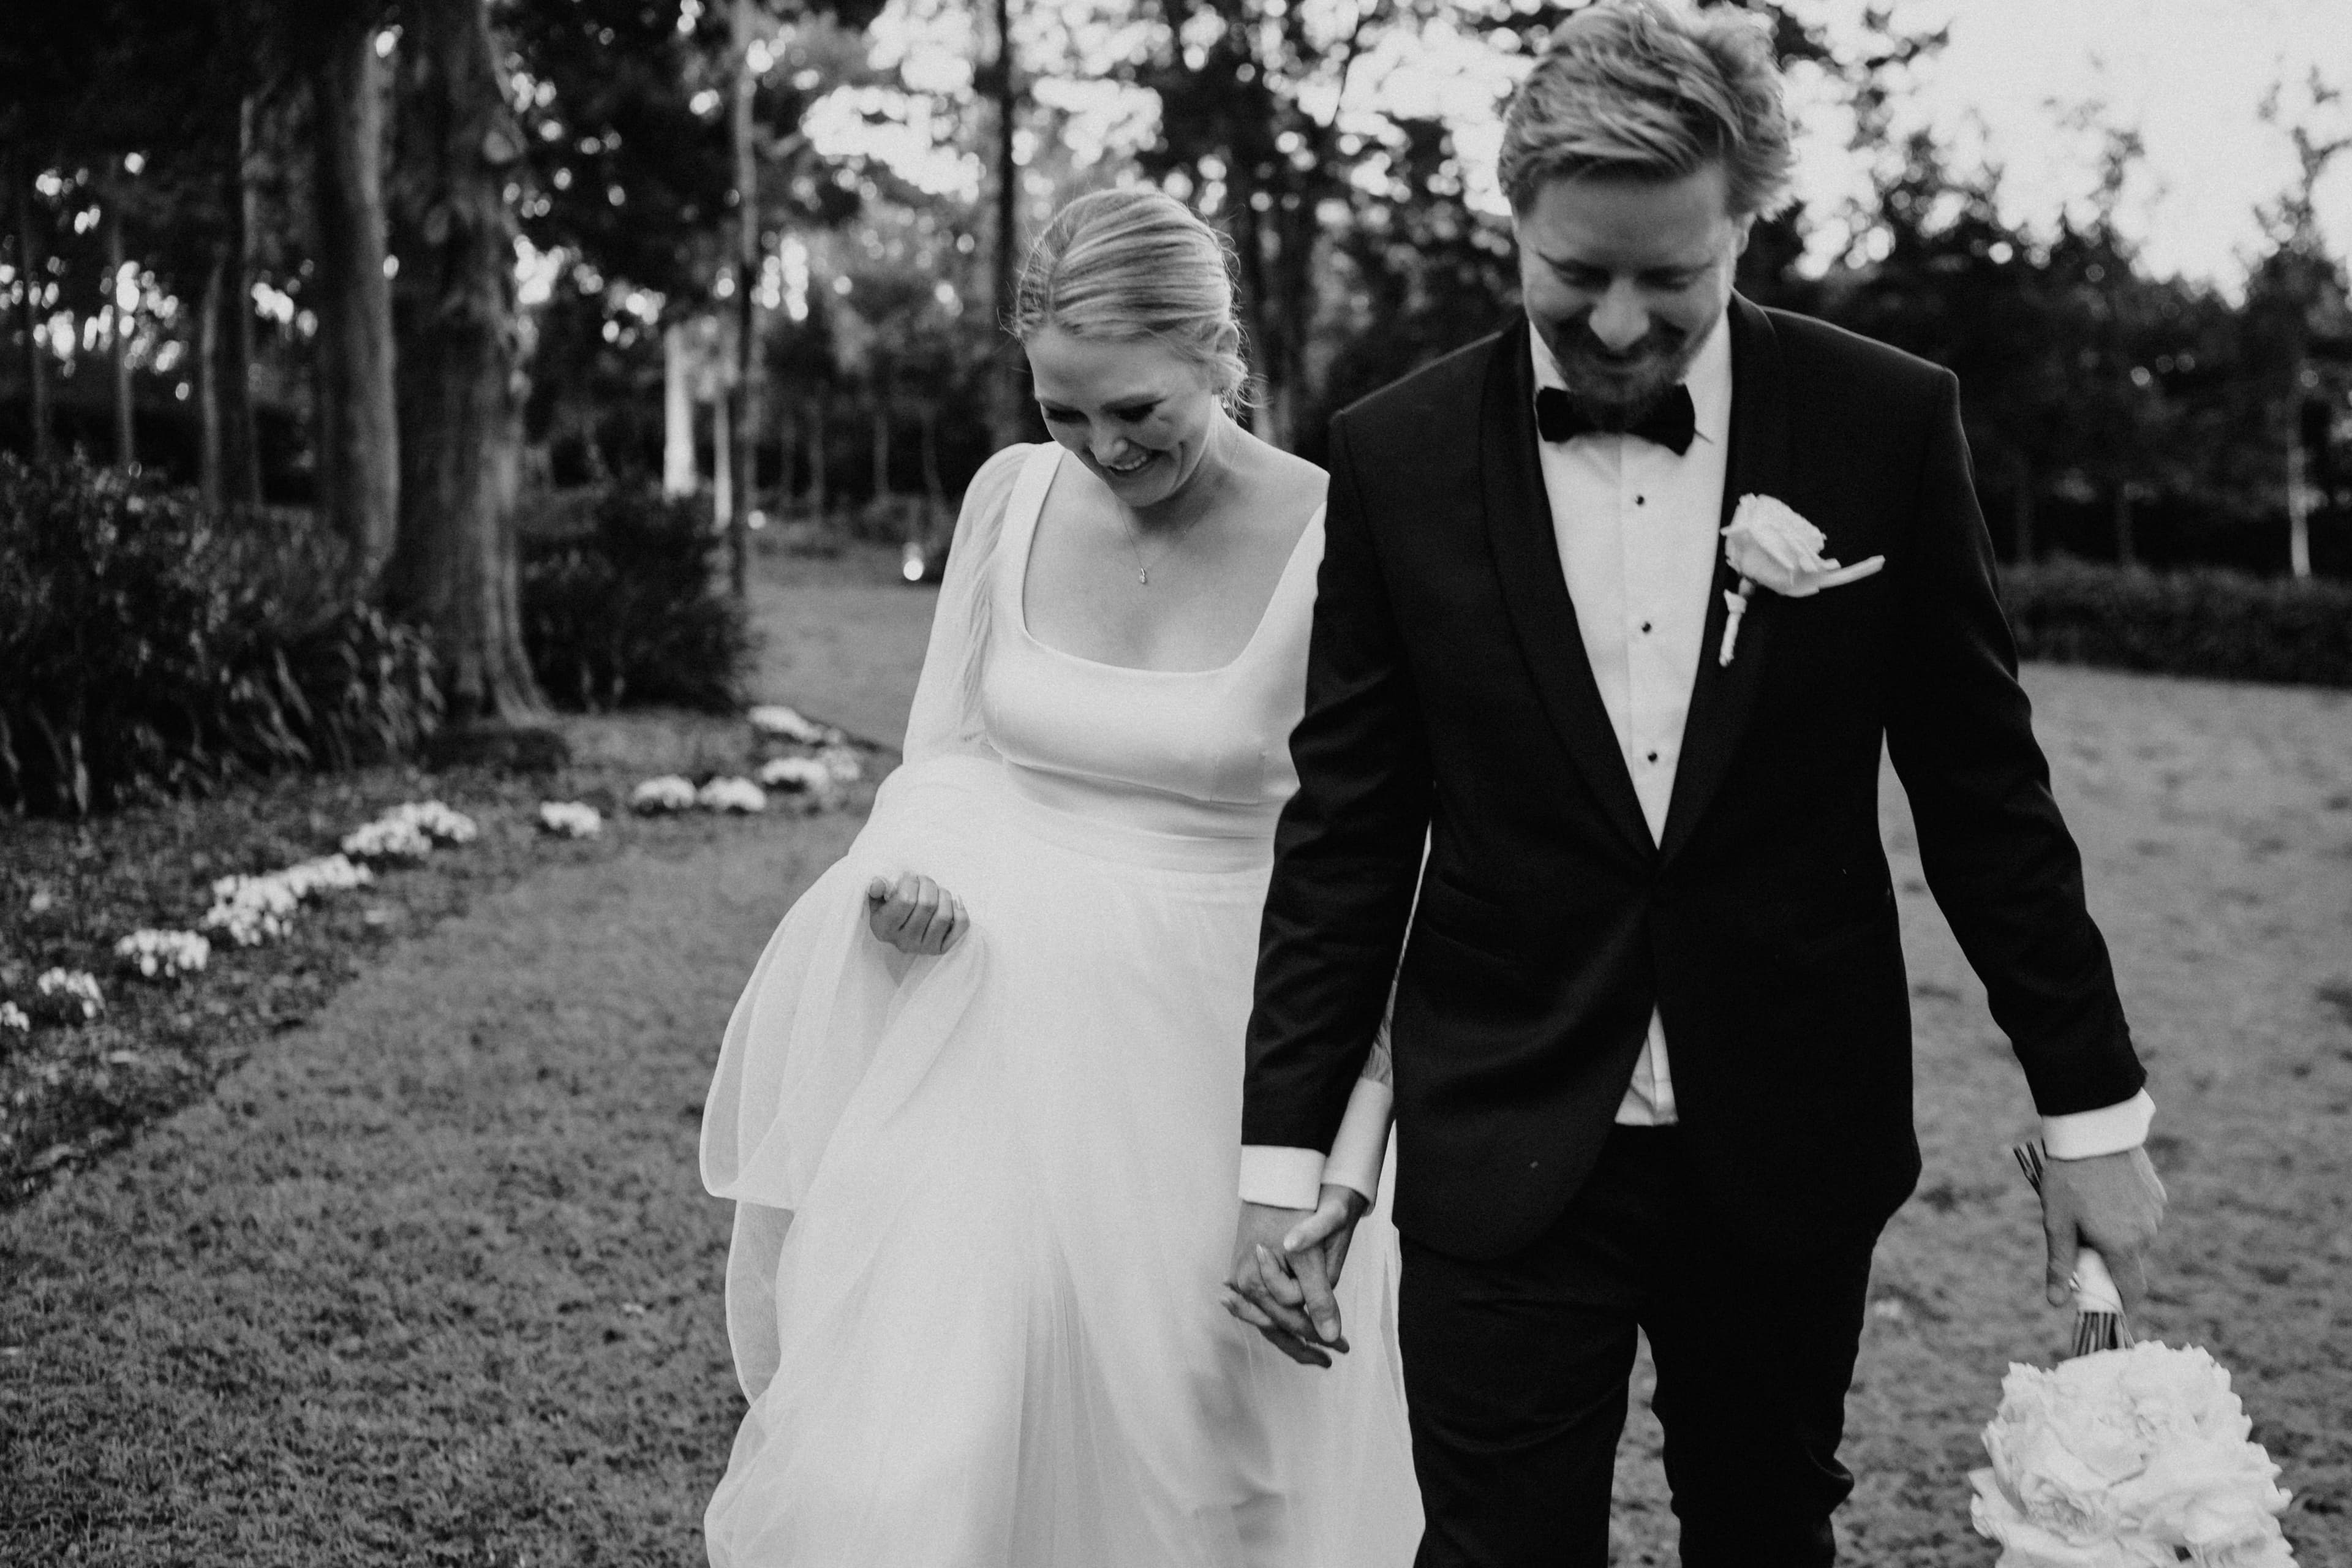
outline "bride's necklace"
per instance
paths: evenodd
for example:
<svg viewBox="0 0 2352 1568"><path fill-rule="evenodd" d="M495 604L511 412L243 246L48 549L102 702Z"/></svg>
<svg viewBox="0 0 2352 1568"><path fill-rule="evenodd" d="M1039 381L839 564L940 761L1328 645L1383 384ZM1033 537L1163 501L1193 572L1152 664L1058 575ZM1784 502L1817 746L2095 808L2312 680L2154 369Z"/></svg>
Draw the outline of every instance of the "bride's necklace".
<svg viewBox="0 0 2352 1568"><path fill-rule="evenodd" d="M1122 517L1125 537L1136 563L1136 579L1139 585L1150 586L1151 570L1161 563L1179 547L1207 514L1205 506L1192 517L1170 527L1163 543L1156 553L1147 559L1143 550L1144 529L1131 517Z"/></svg>
<svg viewBox="0 0 2352 1568"><path fill-rule="evenodd" d="M1158 552L1147 560L1142 550L1142 529L1130 520L1125 520L1125 537L1136 562L1136 577L1139 584L1148 586L1150 582L1150 573L1152 567L1160 564L1192 530L1193 523L1189 521L1173 530Z"/></svg>

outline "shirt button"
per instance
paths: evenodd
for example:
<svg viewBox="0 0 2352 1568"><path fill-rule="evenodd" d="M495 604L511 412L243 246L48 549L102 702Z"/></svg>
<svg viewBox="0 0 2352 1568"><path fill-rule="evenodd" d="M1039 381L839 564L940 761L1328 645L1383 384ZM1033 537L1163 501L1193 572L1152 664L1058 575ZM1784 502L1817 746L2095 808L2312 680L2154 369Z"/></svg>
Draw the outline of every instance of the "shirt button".
<svg viewBox="0 0 2352 1568"><path fill-rule="evenodd" d="M1638 507L1646 505L1646 496L1637 495L1635 498L1635 503Z"/></svg>
<svg viewBox="0 0 2352 1568"><path fill-rule="evenodd" d="M1655 751L1652 751L1647 753L1647 761L1652 763L1657 763L1659 759L1659 752Z"/></svg>
<svg viewBox="0 0 2352 1568"><path fill-rule="evenodd" d="M1653 623L1644 620L1640 626L1640 631L1643 634L1650 634L1653 629Z"/></svg>

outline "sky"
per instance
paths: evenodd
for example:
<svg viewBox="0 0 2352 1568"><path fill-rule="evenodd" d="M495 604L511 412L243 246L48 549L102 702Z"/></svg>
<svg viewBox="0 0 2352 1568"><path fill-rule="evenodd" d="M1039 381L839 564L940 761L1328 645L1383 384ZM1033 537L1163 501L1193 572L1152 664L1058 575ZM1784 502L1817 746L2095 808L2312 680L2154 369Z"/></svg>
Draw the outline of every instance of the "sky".
<svg viewBox="0 0 2352 1568"><path fill-rule="evenodd" d="M2099 138L2063 128L2068 108L2101 101L2109 123L2137 129L2147 147L2143 175L2126 187L2120 222L2137 237L2148 268L2234 287L2262 239L2252 209L2293 183L2296 163L2284 127L2262 124L2256 112L2266 90L2282 78L2297 89L2315 64L2334 85L2352 92L2352 0L1891 0L1895 23L1904 29L1949 23L1950 41L1905 93L1902 112L2001 164L2006 216L2041 226L2095 186ZM1829 199L1854 185L1856 171L1836 144L1831 117L1822 116L1803 166L1810 195ZM2321 224L2336 256L2352 252L2352 152L2336 159L2320 190ZM2352 113L2342 104L2312 124L2336 137L2352 134Z"/></svg>
<svg viewBox="0 0 2352 1568"><path fill-rule="evenodd" d="M2082 121L2137 131L2146 155L2124 191L2117 220L2154 273L2184 275L2235 293L2263 239L2254 210L2294 182L2296 163L2284 127L2263 123L2257 110L2273 83L2289 83L2288 110L2308 104L2300 88L2314 65L2352 94L2352 0L1878 0L1904 33L1949 26L1949 41L1896 88L1896 130L1929 126L1952 150L1957 168L1997 164L2005 218L2044 235L2071 205L2080 211L2096 185L2104 136ZM976 157L949 149L951 129L939 117L970 90L969 16L944 0L893 0L876 29L877 64L898 67L931 108L901 102L895 123L875 123L881 94L870 89L818 107L806 126L821 151L879 154L923 187L976 195L984 174ZM1414 40L1395 37L1359 66L1339 113L1377 101L1398 112L1438 115L1452 124L1474 203L1503 210L1490 171L1499 135L1495 105L1528 61L1500 56L1471 29L1439 22ZM1866 166L1846 145L1851 118L1800 72L1790 81L1801 129L1797 188L1815 223L1815 261L1824 266L1846 239L1835 215L1868 191ZM1132 28L1097 34L1092 48L1107 57L1037 90L1079 116L1067 129L1073 145L1096 144L1113 161L1151 129L1150 105L1110 79L1109 57L1139 46ZM2336 255L2352 254L2352 152L2346 153L2319 188L2320 226ZM1034 58L1055 57L1070 45L1054 0L1015 0L1016 27ZM1792 0L1799 13L1847 37L1866 0ZM2352 136L2352 105L2341 103L2309 118L2324 139ZM1339 0L1296 0L1332 9Z"/></svg>

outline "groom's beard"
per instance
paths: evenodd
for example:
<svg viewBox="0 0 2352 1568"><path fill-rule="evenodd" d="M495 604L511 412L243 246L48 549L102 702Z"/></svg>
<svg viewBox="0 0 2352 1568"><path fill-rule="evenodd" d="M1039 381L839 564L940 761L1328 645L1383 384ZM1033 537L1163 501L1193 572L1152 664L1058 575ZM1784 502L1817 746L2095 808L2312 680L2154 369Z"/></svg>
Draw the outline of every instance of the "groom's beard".
<svg viewBox="0 0 2352 1568"><path fill-rule="evenodd" d="M1568 395L1597 426L1619 430L1637 424L1663 395L1683 380L1705 342L1706 334L1688 332L1659 321L1643 339L1622 350L1610 350L1580 321L1538 324L1559 368Z"/></svg>

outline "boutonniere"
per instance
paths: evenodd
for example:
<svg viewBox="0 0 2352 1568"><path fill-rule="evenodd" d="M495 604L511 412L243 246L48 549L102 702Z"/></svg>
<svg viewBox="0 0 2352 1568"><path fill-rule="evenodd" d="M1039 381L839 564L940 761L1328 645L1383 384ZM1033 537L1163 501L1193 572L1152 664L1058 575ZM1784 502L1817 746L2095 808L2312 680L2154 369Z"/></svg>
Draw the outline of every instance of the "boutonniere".
<svg viewBox="0 0 2352 1568"><path fill-rule="evenodd" d="M1726 560L1740 580L1737 590L1725 592L1727 614L1717 661L1721 667L1732 663L1740 623L1759 584L1783 596L1801 598L1873 575L1884 567L1885 557L1878 554L1847 567L1819 553L1827 538L1820 530L1777 498L1751 492L1739 498L1731 524L1723 530Z"/></svg>

